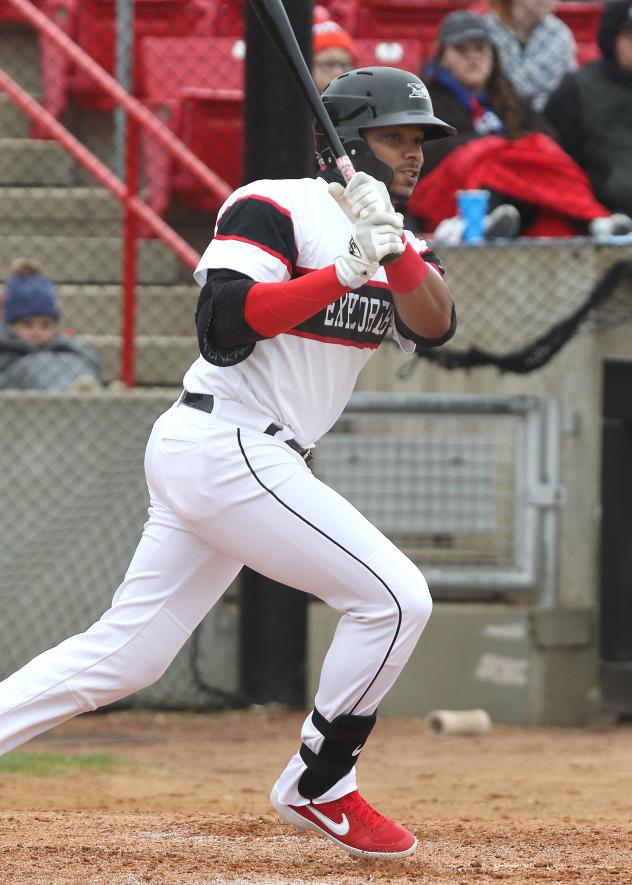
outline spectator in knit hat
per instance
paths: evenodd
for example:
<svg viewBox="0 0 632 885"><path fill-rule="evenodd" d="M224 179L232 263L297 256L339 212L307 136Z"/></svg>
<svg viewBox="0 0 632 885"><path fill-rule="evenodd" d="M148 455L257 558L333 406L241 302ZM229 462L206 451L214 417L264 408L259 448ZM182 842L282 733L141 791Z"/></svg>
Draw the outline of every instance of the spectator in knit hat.
<svg viewBox="0 0 632 885"><path fill-rule="evenodd" d="M557 131L560 142L564 148L587 173L597 197L611 212L621 212L632 216L632 0L610 0L604 5L600 21L598 40L602 58L585 65L576 72L567 76L550 98L545 108L545 115Z"/></svg>
<svg viewBox="0 0 632 885"><path fill-rule="evenodd" d="M331 19L316 21L313 27L312 74L315 83L319 91L323 90L334 78L347 71L353 69L357 59L356 49L350 35L339 25Z"/></svg>
<svg viewBox="0 0 632 885"><path fill-rule="evenodd" d="M28 389L49 390L96 389L100 387L99 374L100 363L99 356L60 330L60 311L54 286L32 261L20 259L13 264L5 286L4 301L4 322L0 327L0 389Z"/></svg>

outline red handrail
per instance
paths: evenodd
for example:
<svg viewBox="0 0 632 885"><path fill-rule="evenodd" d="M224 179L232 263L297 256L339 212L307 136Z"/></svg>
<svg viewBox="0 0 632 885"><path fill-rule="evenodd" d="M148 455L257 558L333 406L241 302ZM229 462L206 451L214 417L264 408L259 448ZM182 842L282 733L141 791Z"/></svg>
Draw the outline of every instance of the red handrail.
<svg viewBox="0 0 632 885"><path fill-rule="evenodd" d="M27 0L8 0L35 28L61 49L64 54L89 75L128 115L128 142L126 154L126 183L122 182L43 107L4 72L0 70L0 89L48 134L59 142L66 151L114 195L124 206L123 282L120 373L124 383L131 387L135 382L135 376L136 248L140 220L158 237L191 269L196 266L200 256L137 195L138 179L138 128L142 127L159 141L167 151L223 201L232 193L230 186L196 157L165 125L136 99L131 96L100 66L43 13Z"/></svg>
<svg viewBox="0 0 632 885"><path fill-rule="evenodd" d="M120 373L122 382L131 387L135 382L134 358L135 354L134 327L135 305L135 264L137 233L137 220L141 221L174 252L187 267L194 270L200 255L145 203L136 194L133 185L134 176L127 167L127 186L60 123L7 74L0 68L0 89L44 131L62 145L68 154L113 194L125 208L125 222L123 260L123 286ZM129 120L128 126L136 126L136 122ZM132 148L131 137L128 141L128 148Z"/></svg>
<svg viewBox="0 0 632 885"><path fill-rule="evenodd" d="M28 21L61 49L65 55L92 77L99 86L143 128L154 136L178 161L199 178L202 184L213 192L223 201L231 194L232 188L219 176L213 172L194 154L151 112L119 85L117 81L99 65L54 23L28 0L6 0L22 13Z"/></svg>
<svg viewBox="0 0 632 885"><path fill-rule="evenodd" d="M88 149L4 71L0 68L0 89L25 113L49 134L85 169L101 184L105 187L123 204L128 202L134 214L181 259L186 266L194 269L199 259L198 253L184 240L145 203L139 197L129 194L126 185L113 173Z"/></svg>

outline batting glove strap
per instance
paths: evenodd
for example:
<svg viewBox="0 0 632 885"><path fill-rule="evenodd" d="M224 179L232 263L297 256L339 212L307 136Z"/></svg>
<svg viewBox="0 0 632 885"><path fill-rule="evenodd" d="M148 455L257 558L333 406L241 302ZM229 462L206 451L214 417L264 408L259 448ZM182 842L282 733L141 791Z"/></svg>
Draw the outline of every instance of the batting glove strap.
<svg viewBox="0 0 632 885"><path fill-rule="evenodd" d="M368 218L358 221L354 224L348 245L347 254L336 258L334 264L338 278L341 284L354 289L364 284L376 274L382 259L391 254L401 255L405 247L402 239L403 217L396 213L375 213Z"/></svg>
<svg viewBox="0 0 632 885"><path fill-rule="evenodd" d="M385 184L364 172L356 172L344 189L338 182L332 182L329 186L329 192L352 221L368 218L375 213L385 213L394 215L395 211Z"/></svg>

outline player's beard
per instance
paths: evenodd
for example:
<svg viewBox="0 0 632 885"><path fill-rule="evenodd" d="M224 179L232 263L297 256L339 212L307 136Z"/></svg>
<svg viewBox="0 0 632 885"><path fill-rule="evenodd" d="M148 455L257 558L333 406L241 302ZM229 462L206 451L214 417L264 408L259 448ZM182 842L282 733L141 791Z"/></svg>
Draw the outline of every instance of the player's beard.
<svg viewBox="0 0 632 885"><path fill-rule="evenodd" d="M394 192L391 185L389 192L393 205L396 211L404 212L406 206L411 198L414 191L414 186L409 194L403 195ZM397 175L400 170L394 170L394 182L396 179ZM417 182L419 179L419 172L417 175Z"/></svg>

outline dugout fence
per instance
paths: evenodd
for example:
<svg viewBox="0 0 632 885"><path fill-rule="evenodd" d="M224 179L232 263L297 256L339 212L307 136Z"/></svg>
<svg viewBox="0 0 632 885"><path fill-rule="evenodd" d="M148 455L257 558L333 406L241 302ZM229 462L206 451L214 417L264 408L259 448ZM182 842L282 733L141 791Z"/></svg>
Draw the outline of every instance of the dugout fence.
<svg viewBox="0 0 632 885"><path fill-rule="evenodd" d="M427 576L436 598L538 598L547 605L554 602L556 507L559 497L559 422L555 404L524 397L356 394L338 424L317 448L313 471L352 501L419 564ZM175 398L176 391L85 394L0 393L0 501L0 679L41 651L86 628L107 608L133 553L146 515L147 499L143 471L143 452L153 421ZM236 594L230 591L211 613L159 683L135 696L133 703L167 706L221 707L238 703L238 612Z"/></svg>

